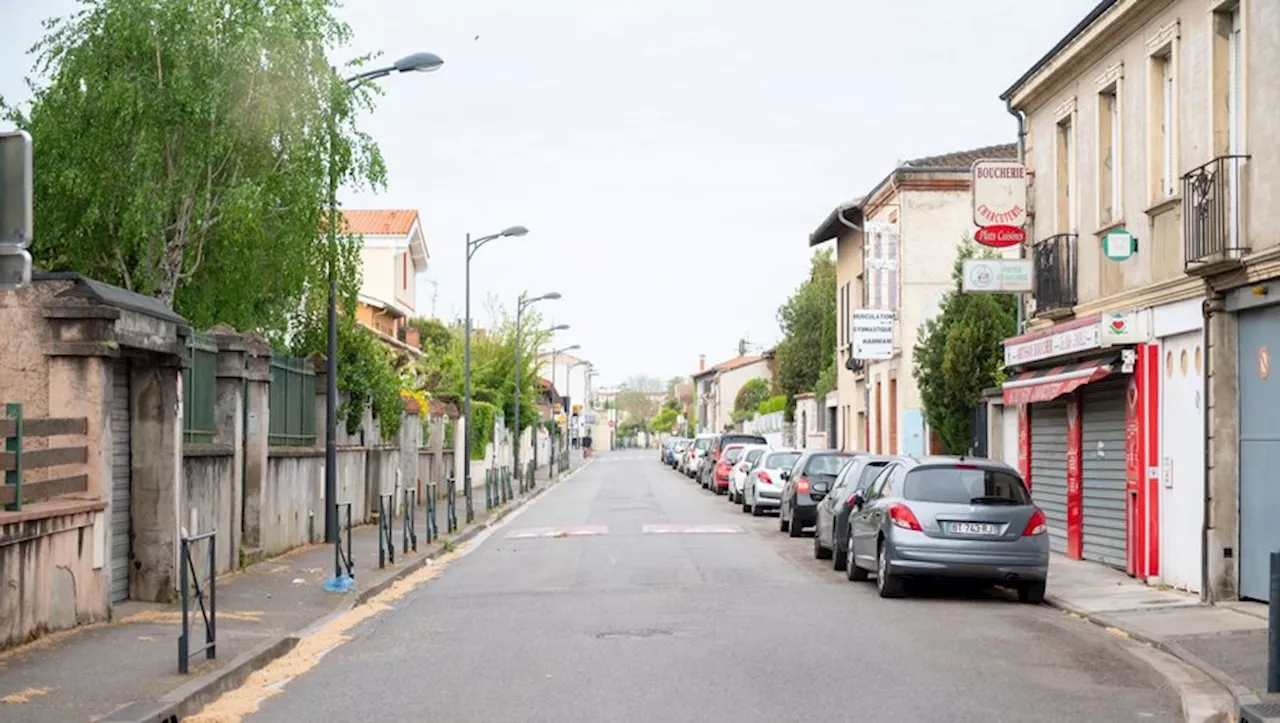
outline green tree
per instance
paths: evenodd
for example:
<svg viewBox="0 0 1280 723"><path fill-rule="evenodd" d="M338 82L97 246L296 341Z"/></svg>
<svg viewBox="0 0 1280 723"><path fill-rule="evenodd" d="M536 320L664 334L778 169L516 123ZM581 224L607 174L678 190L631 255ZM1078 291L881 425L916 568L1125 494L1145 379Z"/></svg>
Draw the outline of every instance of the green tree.
<svg viewBox="0 0 1280 723"><path fill-rule="evenodd" d="M615 407L629 420L639 420L644 424L658 412L658 405L648 393L635 389L624 389L615 396Z"/></svg>
<svg viewBox="0 0 1280 723"><path fill-rule="evenodd" d="M966 235L959 247L952 273L953 287L942 297L938 315L922 324L914 351L913 375L919 385L925 416L931 428L937 431L947 453L968 453L970 446L970 416L972 407L980 401L982 390L999 385L1003 379L1003 340L1013 335L1016 327L1016 296L1000 294L966 294L961 291L964 260L978 256L978 250ZM987 251L981 257L992 258L997 254Z"/></svg>
<svg viewBox="0 0 1280 723"><path fill-rule="evenodd" d="M656 434L661 434L670 433L672 427L676 424L678 417L678 411L669 407L665 407L650 420L648 427L650 431Z"/></svg>
<svg viewBox="0 0 1280 723"><path fill-rule="evenodd" d="M743 384L736 396L734 407L734 411L754 413L762 402L769 397L771 391L769 383L765 379L753 378Z"/></svg>
<svg viewBox="0 0 1280 723"><path fill-rule="evenodd" d="M822 249L813 254L809 276L796 290L778 311L778 319L784 338L777 348L778 386L786 398L785 417L789 422L794 416L794 394L813 391L823 371L835 363L836 297L836 271L834 258L831 249Z"/></svg>
<svg viewBox="0 0 1280 723"><path fill-rule="evenodd" d="M372 90L349 91L331 69L327 53L348 43L350 30L334 17L335 0L86 0L78 13L46 23L46 36L36 45L32 103L26 110L2 104L7 117L35 138L35 208L38 224L33 252L41 269L80 272L165 301L200 329L223 323L280 338L309 286L323 288L329 253L323 232L330 162L344 184L380 186L386 176L378 147L355 126L355 111L371 106ZM339 258L344 296L351 301L360 280L355 255L349 245ZM333 156L328 151L331 119L336 119Z"/></svg>

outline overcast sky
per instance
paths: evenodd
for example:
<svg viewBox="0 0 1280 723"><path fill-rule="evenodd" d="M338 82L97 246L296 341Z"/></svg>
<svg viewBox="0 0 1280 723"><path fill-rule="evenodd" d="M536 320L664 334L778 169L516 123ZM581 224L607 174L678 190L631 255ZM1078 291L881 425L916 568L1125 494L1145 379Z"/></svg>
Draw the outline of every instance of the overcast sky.
<svg viewBox="0 0 1280 723"><path fill-rule="evenodd" d="M477 324L487 323L486 299L494 297L510 308L520 291L563 293L563 300L542 305L554 322L571 324L556 344L578 344L608 385L638 373L662 378L695 370L699 353L713 363L733 357L740 337L767 347L779 340L776 309L803 279L808 266L807 236L837 203L865 193L900 160L1014 141L1015 125L997 96L1084 16L1096 0L738 0L350 0L340 14L353 26L355 42L338 61L381 50L389 60L421 49L435 52L447 61L438 73L387 77L378 109L363 122L387 155L390 187L379 195L343 193L348 208L417 208L422 214L432 260L419 282L419 313L450 319L463 314L463 235L491 233L511 224L527 225L529 236L490 243L473 260L473 310ZM32 65L26 51L41 34L39 20L74 9L74 0L0 0L0 93L11 101L28 97L22 78Z"/></svg>

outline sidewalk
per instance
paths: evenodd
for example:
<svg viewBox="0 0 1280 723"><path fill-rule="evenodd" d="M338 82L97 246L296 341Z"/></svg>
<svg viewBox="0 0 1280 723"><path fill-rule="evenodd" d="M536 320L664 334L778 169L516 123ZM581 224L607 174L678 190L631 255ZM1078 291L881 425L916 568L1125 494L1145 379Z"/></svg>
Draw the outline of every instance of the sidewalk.
<svg viewBox="0 0 1280 723"><path fill-rule="evenodd" d="M402 554L401 519L394 520L395 563L379 570L377 526L354 528L352 538L355 586L347 594L325 592L322 584L334 575L334 547L325 544L305 547L218 578L216 591L218 658L208 662L202 654L192 657L189 676L177 674L181 608L177 605L126 603L115 607L113 622L46 636L28 645L0 654L0 719L36 723L99 720L115 712L108 720L153 720L158 711L182 703L176 714L189 714L222 691L235 687L250 673L289 651L309 627L337 611L357 606L449 549L461 544L550 487L545 466L538 470L536 489L493 511L485 511L483 476L473 492L474 523L465 523L465 501L460 492L457 501L458 530L447 534L443 501L437 511L441 538L432 544L425 543L425 511L416 510L418 551ZM192 620L193 647L203 645L204 625ZM585 465L581 457L576 457L563 480Z"/></svg>
<svg viewBox="0 0 1280 723"><path fill-rule="evenodd" d="M1257 702L1259 691L1265 691L1268 606L1260 603L1234 602L1211 605L1202 604L1197 596L1143 584L1120 571L1095 563L1072 560L1055 554L1052 558L1047 602L1053 606L1078 615L1102 626L1116 630L1165 652L1196 668L1227 689L1235 699L1236 707Z"/></svg>

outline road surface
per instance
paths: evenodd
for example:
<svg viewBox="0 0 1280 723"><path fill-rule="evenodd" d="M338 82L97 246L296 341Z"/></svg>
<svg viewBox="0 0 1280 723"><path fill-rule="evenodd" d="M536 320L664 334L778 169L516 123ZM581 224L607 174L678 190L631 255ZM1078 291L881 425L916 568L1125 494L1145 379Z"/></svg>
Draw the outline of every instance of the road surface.
<svg viewBox="0 0 1280 723"><path fill-rule="evenodd" d="M1049 608L1021 605L997 594L881 600L872 583L850 583L827 562L812 559L811 541L778 534L776 517L753 518L657 462L656 452L630 450L599 454L590 466L548 492L461 556L436 566L431 578L386 604L379 614L346 624L346 634L314 644L277 668L275 678L207 708L205 720L266 722L430 720L468 722L765 722L823 719L882 721L1170 721L1181 719L1179 700L1152 668L1128 654L1121 639Z"/></svg>

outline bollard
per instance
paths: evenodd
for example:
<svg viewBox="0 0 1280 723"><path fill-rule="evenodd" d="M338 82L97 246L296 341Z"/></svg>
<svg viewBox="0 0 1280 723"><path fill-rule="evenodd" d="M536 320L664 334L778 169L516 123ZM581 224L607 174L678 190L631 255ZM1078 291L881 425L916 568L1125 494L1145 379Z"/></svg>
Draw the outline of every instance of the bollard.
<svg viewBox="0 0 1280 723"><path fill-rule="evenodd" d="M433 543L438 537L438 525L436 511L436 506L438 494L438 485L434 482L426 483L424 491L426 495L425 504L425 526L426 543Z"/></svg>
<svg viewBox="0 0 1280 723"><path fill-rule="evenodd" d="M1270 599L1268 605L1268 644L1267 693L1280 693L1280 551L1273 551L1270 555Z"/></svg>
<svg viewBox="0 0 1280 723"><path fill-rule="evenodd" d="M470 476L464 477L464 489L465 520L468 525L474 521L473 482Z"/></svg>
<svg viewBox="0 0 1280 723"><path fill-rule="evenodd" d="M402 518L402 554L407 554L411 551L417 552L416 517L414 513L417 503L417 490L407 488L402 491L404 499L404 510Z"/></svg>

